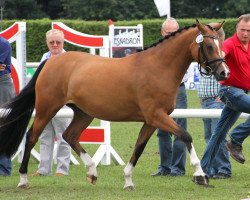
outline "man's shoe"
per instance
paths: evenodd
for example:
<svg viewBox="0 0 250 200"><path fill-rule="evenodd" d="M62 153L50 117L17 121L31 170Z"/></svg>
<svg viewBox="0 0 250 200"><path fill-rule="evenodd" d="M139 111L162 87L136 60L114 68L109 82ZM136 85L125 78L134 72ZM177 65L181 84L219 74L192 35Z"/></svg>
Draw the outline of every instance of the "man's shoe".
<svg viewBox="0 0 250 200"><path fill-rule="evenodd" d="M168 176L170 174L168 173L159 171L153 174L150 175L154 177L161 176Z"/></svg>
<svg viewBox="0 0 250 200"><path fill-rule="evenodd" d="M231 177L230 175L223 173L218 173L214 175L213 174L212 179L227 179Z"/></svg>
<svg viewBox="0 0 250 200"><path fill-rule="evenodd" d="M179 176L183 176L183 174L179 173L170 173L169 176L175 177Z"/></svg>
<svg viewBox="0 0 250 200"><path fill-rule="evenodd" d="M35 177L40 176L44 176L44 175L38 172L36 172L32 174L29 176L34 176Z"/></svg>
<svg viewBox="0 0 250 200"><path fill-rule="evenodd" d="M245 160L244 156L242 152L242 146L234 143L231 140L226 143L226 147L230 153L231 157L238 162L242 164L244 164Z"/></svg>
<svg viewBox="0 0 250 200"><path fill-rule="evenodd" d="M66 176L62 173L55 173L55 176L59 177L62 176Z"/></svg>

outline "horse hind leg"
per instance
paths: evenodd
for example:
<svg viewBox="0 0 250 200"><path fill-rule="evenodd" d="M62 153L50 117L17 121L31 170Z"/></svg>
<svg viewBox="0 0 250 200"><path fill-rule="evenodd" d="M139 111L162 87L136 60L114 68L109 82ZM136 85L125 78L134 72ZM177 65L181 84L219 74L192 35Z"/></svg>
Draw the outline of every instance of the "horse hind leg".
<svg viewBox="0 0 250 200"><path fill-rule="evenodd" d="M63 136L64 140L68 142L68 143L71 147L77 154L80 157L87 169L87 181L94 185L96 184L97 180L97 172L96 167L94 162L87 152L83 149L79 142L79 138L83 130L87 128L94 118L81 111L80 109L73 105L70 106L74 112L74 116L70 124L66 130L63 134Z"/></svg>
<svg viewBox="0 0 250 200"><path fill-rule="evenodd" d="M33 145L28 142L32 131L32 127L31 127L26 134L26 140L24 154L22 160L21 165L19 169L20 176L20 180L17 186L18 188L22 188L24 189L29 188L28 178L27 174L28 168L28 164L30 157L31 150L34 146L34 143Z"/></svg>
<svg viewBox="0 0 250 200"><path fill-rule="evenodd" d="M124 189L130 191L130 190L134 190L134 185L132 179L132 172L135 166L145 147L148 141L154 132L156 128L155 128L144 123L144 124L140 131L135 147L133 153L129 162L124 169L124 174L125 182Z"/></svg>
<svg viewBox="0 0 250 200"><path fill-rule="evenodd" d="M50 119L49 117L38 117L36 114L34 121L32 125L26 134L26 142L25 147L24 154L21 165L19 169L20 177L20 181L17 187L22 188L27 188L29 187L27 175L28 169L28 165L31 153L31 151L34 147L38 140L38 139L42 132L44 128ZM51 117L52 119L52 114Z"/></svg>

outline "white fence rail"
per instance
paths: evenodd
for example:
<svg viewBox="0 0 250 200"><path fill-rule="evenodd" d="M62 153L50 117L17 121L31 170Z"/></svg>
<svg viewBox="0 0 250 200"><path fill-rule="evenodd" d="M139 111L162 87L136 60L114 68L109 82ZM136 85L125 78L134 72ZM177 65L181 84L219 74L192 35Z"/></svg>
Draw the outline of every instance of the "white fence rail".
<svg viewBox="0 0 250 200"><path fill-rule="evenodd" d="M39 66L39 62L27 62L26 65L26 67L30 68L34 67L38 67Z"/></svg>
<svg viewBox="0 0 250 200"><path fill-rule="evenodd" d="M219 118L221 114L222 109L175 109L171 114L170 116L174 118ZM73 111L70 109L62 109L55 115L58 117L72 117L73 115ZM245 118L249 117L249 114L243 113L242 113L240 117L241 118Z"/></svg>
<svg viewBox="0 0 250 200"><path fill-rule="evenodd" d="M171 114L170 116L174 118L219 118L221 114L222 109L175 109ZM64 108L57 112L56 117L65 118L73 117L73 111L70 109L66 109ZM249 117L249 114L245 113L240 114L240 118L245 118ZM3 109L0 109L0 113L2 114ZM33 117L35 113L36 112L33 112Z"/></svg>
<svg viewBox="0 0 250 200"><path fill-rule="evenodd" d="M223 109L176 109L172 112L170 116L174 118L219 118L221 114L222 110ZM70 109L61 109L56 115L56 117L72 117L73 115L73 111ZM241 118L245 118L249 117L249 114L245 113L242 113L240 117ZM33 114L34 116L34 113Z"/></svg>

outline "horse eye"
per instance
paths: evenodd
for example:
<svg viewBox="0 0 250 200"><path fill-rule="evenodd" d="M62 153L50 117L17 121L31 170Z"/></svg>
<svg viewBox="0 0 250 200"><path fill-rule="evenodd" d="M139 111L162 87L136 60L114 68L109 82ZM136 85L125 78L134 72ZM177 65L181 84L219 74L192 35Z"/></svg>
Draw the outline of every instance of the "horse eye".
<svg viewBox="0 0 250 200"><path fill-rule="evenodd" d="M213 46L211 45L207 45L206 47L208 51L209 52L213 52Z"/></svg>
<svg viewBox="0 0 250 200"><path fill-rule="evenodd" d="M208 74L212 73L211 72L211 68L207 66L205 69Z"/></svg>

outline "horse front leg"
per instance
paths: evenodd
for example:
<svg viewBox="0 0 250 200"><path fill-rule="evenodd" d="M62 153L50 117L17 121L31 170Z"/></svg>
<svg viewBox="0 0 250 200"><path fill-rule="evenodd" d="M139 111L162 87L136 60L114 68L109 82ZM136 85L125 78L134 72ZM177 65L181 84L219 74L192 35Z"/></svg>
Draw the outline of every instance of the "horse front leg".
<svg viewBox="0 0 250 200"><path fill-rule="evenodd" d="M187 146L187 148L190 154L190 161L192 166L193 166L195 171L193 175L193 182L194 182L199 185L201 185L206 187L210 186L208 184L209 181L208 178L203 171L201 166L200 161L197 155L194 147L192 143L188 143ZM213 187L212 185L211 187Z"/></svg>
<svg viewBox="0 0 250 200"><path fill-rule="evenodd" d="M190 134L184 129L180 126L168 115L162 112L158 115L158 119L164 119L162 120L154 121L153 125L167 132L169 132L180 138L186 145L190 155L190 160L191 164L194 168L195 171L193 175L193 180L196 184L206 186L208 186L208 179L201 167L200 161L197 155L194 147L192 143L192 138Z"/></svg>
<svg viewBox="0 0 250 200"><path fill-rule="evenodd" d="M134 185L132 179L132 172L135 166L145 147L148 141L154 132L156 128L148 125L145 122L144 124L140 131L135 147L131 158L129 162L124 169L124 174L125 182L124 189L127 190L134 190Z"/></svg>

